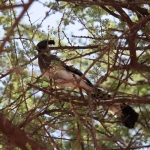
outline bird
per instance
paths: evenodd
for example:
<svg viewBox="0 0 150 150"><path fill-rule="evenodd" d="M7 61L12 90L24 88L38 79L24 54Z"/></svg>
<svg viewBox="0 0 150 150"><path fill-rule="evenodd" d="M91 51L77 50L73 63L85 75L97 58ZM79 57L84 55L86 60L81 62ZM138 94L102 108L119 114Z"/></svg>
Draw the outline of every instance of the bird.
<svg viewBox="0 0 150 150"><path fill-rule="evenodd" d="M64 61L59 57L56 55L47 52L49 45L54 45L56 41L52 40L42 40L37 44L36 49L37 50L39 54L38 61L39 67L41 71L43 76L47 78L49 80L53 79L55 82L56 86L64 89L69 87L73 89L81 89L83 93L84 92L88 94L89 93L91 93L91 97L95 98L96 97L103 100L110 99L111 95L101 89L95 87L88 78L86 78L82 72L78 69L74 67L71 63ZM135 124L138 120L139 114L130 106L124 103L116 103L112 105L107 107L112 114L116 117L121 118L121 121L123 125L130 129L134 128Z"/></svg>

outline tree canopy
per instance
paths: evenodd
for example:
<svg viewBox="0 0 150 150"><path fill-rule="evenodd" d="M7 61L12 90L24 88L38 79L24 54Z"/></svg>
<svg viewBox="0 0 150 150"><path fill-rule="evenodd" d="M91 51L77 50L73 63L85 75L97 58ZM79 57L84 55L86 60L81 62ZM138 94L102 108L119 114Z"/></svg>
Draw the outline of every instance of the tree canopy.
<svg viewBox="0 0 150 150"><path fill-rule="evenodd" d="M150 148L150 135L149 131L150 127L150 106L150 89L149 85L150 71L150 35L150 2L145 0L119 0L60 0L43 2L39 0L20 1L14 0L2 0L0 3L0 28L1 32L0 47L0 68L1 72L0 77L0 149L17 150L21 149L26 150L84 150L135 149ZM109 100L100 99L96 104L91 104L90 99L86 94L79 91L67 89L61 89L55 86L53 80L49 81L41 75L37 61L38 56L36 44L45 39L50 39L55 40L55 46L50 47L51 52L72 63L76 68L80 69L89 80L97 87L111 94L113 98ZM134 129L128 129L122 125L121 121L104 109L105 106L112 105L115 103L126 103L131 105L139 114L139 118ZM39 11L44 10L45 16L41 17L36 21L31 19L32 14L35 3L40 4ZM60 17L57 21L55 26L51 26L52 19L50 18L58 13ZM67 33L68 28L73 31L79 28L78 33ZM47 20L51 23L45 25L48 27L43 32L43 26ZM25 16L29 21L28 22L23 20Z"/></svg>

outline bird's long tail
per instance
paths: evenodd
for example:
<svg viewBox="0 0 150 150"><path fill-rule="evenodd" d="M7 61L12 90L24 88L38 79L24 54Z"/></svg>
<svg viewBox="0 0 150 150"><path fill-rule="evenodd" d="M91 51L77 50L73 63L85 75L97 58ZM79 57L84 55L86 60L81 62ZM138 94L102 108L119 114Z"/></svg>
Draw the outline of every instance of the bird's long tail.
<svg viewBox="0 0 150 150"><path fill-rule="evenodd" d="M112 105L107 106L108 109L111 113L119 118L121 118L122 124L128 128L134 128L135 123L138 121L138 116L139 116L137 112L135 112L135 110L131 107L130 106L123 103L117 103ZM100 100L106 100L111 99L111 95L107 94L109 93L103 93L105 92L99 89L98 88L96 94L91 95L94 96L92 97Z"/></svg>
<svg viewBox="0 0 150 150"><path fill-rule="evenodd" d="M133 108L128 105L123 105L121 106L120 104L122 114L121 112L121 115L122 122L126 127L130 128L134 128L135 123L138 121L138 115L139 117L138 113L135 112Z"/></svg>

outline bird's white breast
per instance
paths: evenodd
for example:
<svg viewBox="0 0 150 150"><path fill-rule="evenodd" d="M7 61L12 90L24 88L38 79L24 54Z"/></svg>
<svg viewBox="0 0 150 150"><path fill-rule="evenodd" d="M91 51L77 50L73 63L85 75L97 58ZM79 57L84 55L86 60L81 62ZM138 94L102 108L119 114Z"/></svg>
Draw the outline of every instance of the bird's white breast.
<svg viewBox="0 0 150 150"><path fill-rule="evenodd" d="M69 87L73 88L73 89L81 87L79 88L83 89L83 91L88 91L93 89L88 85L87 85L83 79L80 82L80 78L81 78L79 75L75 74L72 72L66 70L62 67L58 66L54 66L56 67L53 67L46 71L44 70L42 71L44 76L49 80L52 79L54 79L57 86L62 88Z"/></svg>

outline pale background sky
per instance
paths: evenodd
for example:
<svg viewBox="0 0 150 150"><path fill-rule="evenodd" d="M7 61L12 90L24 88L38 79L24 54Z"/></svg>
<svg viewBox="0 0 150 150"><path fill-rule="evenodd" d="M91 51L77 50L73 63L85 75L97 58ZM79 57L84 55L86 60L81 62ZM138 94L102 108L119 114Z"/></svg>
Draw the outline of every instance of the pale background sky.
<svg viewBox="0 0 150 150"><path fill-rule="evenodd" d="M43 1L41 0L42 3L41 3L37 1L33 2L29 9L28 10L29 16L30 14L30 19L33 24L40 24L44 17L45 17L45 13L50 10L49 9L51 8L45 7L41 4L45 2L49 0L43 0ZM54 13L56 14L51 15L47 18L46 18L42 24L42 28L41 28L46 34L48 31L48 26L50 26L50 28L55 27L53 28L57 28L59 22L60 22L62 15L63 14L58 13ZM79 31L81 30L78 30L82 28L82 25L80 23L76 22L74 25L70 24L70 25L66 27L65 32L68 35L66 36L76 35L80 36L81 35L83 36L84 35L86 36L88 34L86 30ZM30 24L28 16L24 15L23 19L22 20L23 24L24 23ZM18 0L18 4L19 3L21 2ZM73 40L77 40L79 39L75 39ZM67 40L63 40L66 41L67 43ZM26 1L28 0L23 0Z"/></svg>

